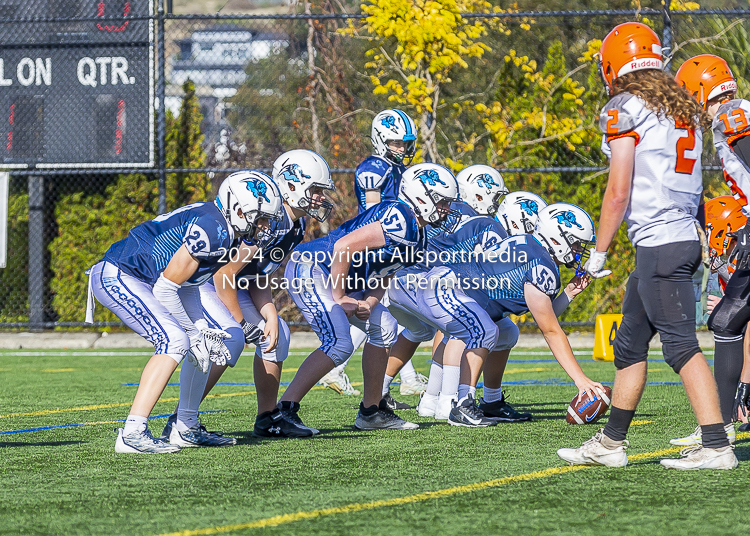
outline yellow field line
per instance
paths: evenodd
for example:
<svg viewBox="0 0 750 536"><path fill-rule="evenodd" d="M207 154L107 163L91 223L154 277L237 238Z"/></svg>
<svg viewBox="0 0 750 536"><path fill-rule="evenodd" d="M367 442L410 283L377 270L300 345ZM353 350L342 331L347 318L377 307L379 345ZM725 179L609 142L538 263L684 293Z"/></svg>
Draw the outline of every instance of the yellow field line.
<svg viewBox="0 0 750 536"><path fill-rule="evenodd" d="M77 370L73 368L63 368L59 369L42 369L41 372L50 373L67 372L71 372L75 370Z"/></svg>
<svg viewBox="0 0 750 536"><path fill-rule="evenodd" d="M530 481L590 468L591 466L580 465L551 468L534 472L433 491L420 493L403 497L362 503L354 503L344 506L272 516L252 522L161 534L157 536L199 536L226 533L234 531L277 526L303 520L323 517L332 515L357 512L379 508L403 505L494 488L518 482ZM651 452L628 456L629 462L665 456L679 452L682 447L674 447ZM737 434L737 439L742 439L750 437L750 432Z"/></svg>
<svg viewBox="0 0 750 536"><path fill-rule="evenodd" d="M643 425L648 424L654 423L656 421L650 420L633 420L630 425L633 426Z"/></svg>
<svg viewBox="0 0 750 536"><path fill-rule="evenodd" d="M528 372L538 372L556 370L552 368L512 368L505 370L504 374L512 374Z"/></svg>

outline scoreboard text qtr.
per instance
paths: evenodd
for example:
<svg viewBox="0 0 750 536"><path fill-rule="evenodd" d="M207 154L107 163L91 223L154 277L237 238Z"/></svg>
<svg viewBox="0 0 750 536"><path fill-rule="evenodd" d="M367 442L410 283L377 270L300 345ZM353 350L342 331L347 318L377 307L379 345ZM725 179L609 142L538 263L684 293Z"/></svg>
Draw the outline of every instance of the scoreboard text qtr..
<svg viewBox="0 0 750 536"><path fill-rule="evenodd" d="M153 46L152 0L0 0L0 167L21 168L32 167L45 168L153 166L154 114Z"/></svg>

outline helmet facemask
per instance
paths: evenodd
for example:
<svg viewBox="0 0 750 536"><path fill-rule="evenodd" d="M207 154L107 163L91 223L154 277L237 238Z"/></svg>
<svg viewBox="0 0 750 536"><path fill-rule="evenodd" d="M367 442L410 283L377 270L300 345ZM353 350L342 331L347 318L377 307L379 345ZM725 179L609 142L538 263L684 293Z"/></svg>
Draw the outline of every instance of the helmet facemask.
<svg viewBox="0 0 750 536"><path fill-rule="evenodd" d="M323 222L327 220L333 208L333 203L326 199L315 199L314 197L316 188L322 191L331 191L317 184L313 184L305 191L305 195L299 201L299 209L303 210L306 214L320 222ZM288 185L292 188L293 188L293 185Z"/></svg>

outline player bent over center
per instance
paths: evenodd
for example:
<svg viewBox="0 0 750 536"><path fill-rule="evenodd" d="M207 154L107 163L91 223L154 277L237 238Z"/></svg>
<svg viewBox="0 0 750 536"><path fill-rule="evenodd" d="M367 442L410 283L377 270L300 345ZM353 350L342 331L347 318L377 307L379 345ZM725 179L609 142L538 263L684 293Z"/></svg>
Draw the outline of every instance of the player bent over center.
<svg viewBox="0 0 750 536"><path fill-rule="evenodd" d="M302 245L292 254L285 273L292 298L321 341L321 346L304 361L281 399L282 409L289 417L298 419L299 402L324 375L351 355L353 348L349 325L356 325L369 335L363 352L364 396L355 423L359 429L413 429L419 426L399 419L384 403L382 389L389 348L396 340L397 323L380 301L393 273L402 267L414 264L426 245L425 225L440 226L450 213L450 203L459 196L455 177L446 169L436 164L418 164L408 169L403 176L398 202L379 203L325 236Z"/></svg>

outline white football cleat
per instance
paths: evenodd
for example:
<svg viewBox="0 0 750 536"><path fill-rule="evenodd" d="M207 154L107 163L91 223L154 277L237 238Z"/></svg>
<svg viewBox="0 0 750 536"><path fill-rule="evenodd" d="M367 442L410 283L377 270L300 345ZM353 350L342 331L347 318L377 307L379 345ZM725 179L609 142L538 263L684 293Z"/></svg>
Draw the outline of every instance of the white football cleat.
<svg viewBox="0 0 750 536"><path fill-rule="evenodd" d="M405 381L402 377L399 392L403 396L423 394L427 389L428 378L417 372L416 377L409 381Z"/></svg>
<svg viewBox="0 0 750 536"><path fill-rule="evenodd" d="M625 450L630 446L628 441L624 440L623 444L613 449L605 447L601 442L603 438L603 429L601 429L592 438L583 443L581 447L573 449L571 448L562 448L557 451L558 456L571 465L601 465L609 467L626 467L628 460Z"/></svg>
<svg viewBox="0 0 750 536"><path fill-rule="evenodd" d="M351 384L347 374L342 371L340 372L335 369L326 374L318 383L318 384L329 388L342 395L353 396L357 396L361 394L359 390L355 389Z"/></svg>
<svg viewBox="0 0 750 536"><path fill-rule="evenodd" d="M434 417L439 397L439 395L432 395L424 393L421 398L417 408L418 415L424 417Z"/></svg>
<svg viewBox="0 0 750 536"><path fill-rule="evenodd" d="M447 420L453 407L454 402L458 403L457 402L457 393L450 395L445 395L442 393L440 393L437 400L434 415L435 420Z"/></svg>
<svg viewBox="0 0 750 536"><path fill-rule="evenodd" d="M660 463L664 467L669 469L688 470L713 469L719 469L724 470L737 468L738 461L734 453L732 445L720 448L705 448L700 445L683 448L680 453L682 457L678 459L662 459Z"/></svg>
<svg viewBox="0 0 750 536"><path fill-rule="evenodd" d="M143 428L135 432L125 435L122 428L118 429L118 435L115 446L115 453L131 453L148 454L171 453L180 451L180 447L155 438L151 434L148 428L144 426Z"/></svg>
<svg viewBox="0 0 750 536"><path fill-rule="evenodd" d="M693 433L687 436L680 438L671 439L670 444L678 446L687 446L702 445L702 431L700 425L696 427ZM733 422L724 427L727 434L727 438L730 444L734 444L736 440L736 432Z"/></svg>

